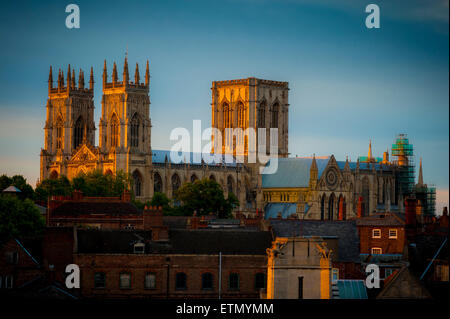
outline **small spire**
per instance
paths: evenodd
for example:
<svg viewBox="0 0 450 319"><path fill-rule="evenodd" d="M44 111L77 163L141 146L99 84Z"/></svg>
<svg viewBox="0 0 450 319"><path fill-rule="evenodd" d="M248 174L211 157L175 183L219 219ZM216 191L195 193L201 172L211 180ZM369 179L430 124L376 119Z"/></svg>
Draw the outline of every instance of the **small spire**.
<svg viewBox="0 0 450 319"><path fill-rule="evenodd" d="M418 185L422 186L423 184L423 179L422 164L422 156L420 159L419 173L418 180Z"/></svg>
<svg viewBox="0 0 450 319"><path fill-rule="evenodd" d="M107 69L106 58L104 61L103 76L103 87L105 87L105 85L107 82Z"/></svg>
<svg viewBox="0 0 450 319"><path fill-rule="evenodd" d="M61 76L61 69L59 69L58 74L58 79L57 83L58 89L61 89L62 85L60 84L62 83Z"/></svg>
<svg viewBox="0 0 450 319"><path fill-rule="evenodd" d="M138 63L136 63L135 76L135 84L138 85L139 85L140 78L139 74L139 70Z"/></svg>
<svg viewBox="0 0 450 319"><path fill-rule="evenodd" d="M145 79L145 85L148 86L149 84L150 78L149 65L149 61L147 60L146 68Z"/></svg>
<svg viewBox="0 0 450 319"><path fill-rule="evenodd" d="M94 89L94 81L93 68L91 65L90 74L89 89L92 90Z"/></svg>
<svg viewBox="0 0 450 319"><path fill-rule="evenodd" d="M78 88L80 89L84 89L84 74L82 70L81 69L80 67L79 75L78 84Z"/></svg>
<svg viewBox="0 0 450 319"><path fill-rule="evenodd" d="M62 69L61 71L61 88L64 88L64 80L65 82L64 77L64 73Z"/></svg>
<svg viewBox="0 0 450 319"><path fill-rule="evenodd" d="M67 78L66 80L67 86L67 90L70 90L71 84L71 72L70 63L68 66Z"/></svg>
<svg viewBox="0 0 450 319"><path fill-rule="evenodd" d="M48 85L49 93L50 91L53 87L53 81L52 68L50 65L49 76L48 81Z"/></svg>
<svg viewBox="0 0 450 319"><path fill-rule="evenodd" d="M368 157L368 161L371 161L372 157L372 153L371 140L370 140L369 144Z"/></svg>
<svg viewBox="0 0 450 319"><path fill-rule="evenodd" d="M71 85L71 89L75 89L75 72L73 68L72 70Z"/></svg>
<svg viewBox="0 0 450 319"><path fill-rule="evenodd" d="M313 155L312 163L310 169L311 170L317 170L317 166L316 162L315 153Z"/></svg>
<svg viewBox="0 0 450 319"><path fill-rule="evenodd" d="M124 63L123 78L123 82L124 84L128 84L129 80L129 75L128 66L127 57L126 55Z"/></svg>
<svg viewBox="0 0 450 319"><path fill-rule="evenodd" d="M117 67L115 61L113 65L113 70L112 77L113 83L116 83L118 79L117 71Z"/></svg>

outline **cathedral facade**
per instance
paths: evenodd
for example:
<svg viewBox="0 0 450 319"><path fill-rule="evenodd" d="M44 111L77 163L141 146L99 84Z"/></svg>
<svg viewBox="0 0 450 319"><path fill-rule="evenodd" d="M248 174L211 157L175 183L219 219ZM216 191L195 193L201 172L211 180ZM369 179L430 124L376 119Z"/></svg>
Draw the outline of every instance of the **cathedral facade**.
<svg viewBox="0 0 450 319"><path fill-rule="evenodd" d="M324 158L288 158L288 122L289 116L288 83L251 78L225 81L214 81L211 88L212 94L211 112L213 132L212 137L213 153L239 155L236 151L238 143L243 144L244 161L228 163L222 156L211 163L193 161L193 153L181 163L173 161L169 151L151 149L150 85L150 73L148 60L143 81L141 81L138 63L135 68L134 81L130 80L128 62L126 58L120 82L115 62L109 82L106 60L103 69L103 81L102 110L99 125L99 142L95 145L94 98L94 75L91 67L88 87L85 87L84 72L80 69L77 82L75 72L69 65L66 78L62 70L58 72L57 85L53 86L53 76L51 67L48 82L48 96L46 108L45 145L41 151L40 180L66 175L70 180L79 174L97 169L109 175L121 171L129 173L133 181L132 189L137 199L143 201L150 200L155 192L162 192L172 199L175 191L184 183L204 178L213 179L221 185L226 197L231 192L238 197L240 205L237 210L253 214L257 209L265 211L266 218L289 217L312 219L345 219L387 210L401 210L401 197L396 180L396 165L390 162L386 152L382 160L374 158L371 154L361 162L337 161L332 155ZM270 161L278 160L278 170L272 174L261 174L262 162L248 162L249 148L248 136L231 136L231 143L225 143L227 133L225 129L255 129L257 145L264 143L266 154L271 156ZM272 127L278 129L276 156L269 153ZM214 132L222 134L220 143Z"/></svg>

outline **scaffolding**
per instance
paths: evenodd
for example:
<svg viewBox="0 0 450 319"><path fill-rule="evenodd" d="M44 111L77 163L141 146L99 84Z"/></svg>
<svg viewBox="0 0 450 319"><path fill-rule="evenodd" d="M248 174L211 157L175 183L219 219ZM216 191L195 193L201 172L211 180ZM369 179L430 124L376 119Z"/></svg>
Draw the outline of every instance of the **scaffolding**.
<svg viewBox="0 0 450 319"><path fill-rule="evenodd" d="M415 196L420 202L422 207L422 212L424 216L431 216L429 217L435 216L436 202L436 189L435 185L428 185L424 184L426 185L417 185L415 191L414 190Z"/></svg>
<svg viewBox="0 0 450 319"><path fill-rule="evenodd" d="M408 195L412 193L415 185L415 171L414 156L413 145L409 143L409 139L408 139L406 134L399 134L396 138L395 142L392 146L392 155L397 159L392 162L398 166L397 176L399 188L399 192L400 192L404 195Z"/></svg>

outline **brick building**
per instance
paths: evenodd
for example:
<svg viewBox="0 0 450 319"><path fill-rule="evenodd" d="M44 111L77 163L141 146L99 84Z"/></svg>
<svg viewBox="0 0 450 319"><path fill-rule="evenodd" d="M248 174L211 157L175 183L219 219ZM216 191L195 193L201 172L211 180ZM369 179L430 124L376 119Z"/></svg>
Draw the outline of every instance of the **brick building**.
<svg viewBox="0 0 450 319"><path fill-rule="evenodd" d="M259 298L260 289L265 288L267 264L266 249L270 247L272 239L270 232L240 229L201 229L197 230L173 230L169 232L169 240L151 240L151 234L145 231L107 230L77 230L77 249L74 255L74 262L81 268L81 293L84 297L95 298L218 298L219 294L224 298Z"/></svg>
<svg viewBox="0 0 450 319"><path fill-rule="evenodd" d="M163 213L160 207L146 207L142 210L138 209L131 201L130 193L126 192L120 197L84 197L80 191L74 191L71 197L53 196L48 205L46 222L48 227L71 227L73 226L86 228L117 229L128 229L151 230L153 239L167 238L167 234L168 228L163 225Z"/></svg>
<svg viewBox="0 0 450 319"><path fill-rule="evenodd" d="M363 267L367 264L374 263L380 265L380 274L381 278L386 278L396 270L400 269L404 265L407 258L407 244L405 228L405 222L401 215L393 213L383 213L361 218L356 220L358 230L360 246L360 256Z"/></svg>

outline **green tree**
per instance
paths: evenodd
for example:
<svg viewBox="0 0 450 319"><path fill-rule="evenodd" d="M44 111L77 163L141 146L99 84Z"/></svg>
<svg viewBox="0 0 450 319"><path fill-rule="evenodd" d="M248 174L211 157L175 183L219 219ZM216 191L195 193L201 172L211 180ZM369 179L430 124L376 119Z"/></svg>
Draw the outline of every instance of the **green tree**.
<svg viewBox="0 0 450 319"><path fill-rule="evenodd" d="M32 186L28 184L25 178L21 175L15 175L11 177L6 176L8 175L3 175L1 176L0 177L0 192L12 185L16 187L21 191L18 195L19 199L23 199L27 198L32 199L34 198L34 191Z"/></svg>
<svg viewBox="0 0 450 319"><path fill-rule="evenodd" d="M26 236L34 236L39 234L43 229L45 225L44 219L41 215L39 210L30 199L20 200L19 198L9 195L0 195L0 242L4 242L12 238L20 238Z"/></svg>
<svg viewBox="0 0 450 319"><path fill-rule="evenodd" d="M82 191L85 196L96 196L100 197L119 196L123 194L124 190L128 189L131 182L129 175L119 170L116 175L107 174L103 174L101 170L95 170L87 173L81 173L75 177L72 181L72 188L78 190Z"/></svg>
<svg viewBox="0 0 450 319"><path fill-rule="evenodd" d="M154 206L161 206L163 210L163 212L167 215L171 215L173 212L173 210L171 206L170 205L170 200L164 193L156 192L149 203L149 205Z"/></svg>
<svg viewBox="0 0 450 319"><path fill-rule="evenodd" d="M186 183L175 192L175 199L179 200L183 204L176 210L181 210L184 215L191 215L195 210L198 215L206 215L210 213L215 213L221 218L229 218L233 209L238 205L238 200L232 193L226 200L223 191L220 185L213 180L204 178L206 179L198 180L192 183Z"/></svg>
<svg viewBox="0 0 450 319"><path fill-rule="evenodd" d="M61 176L57 179L45 179L38 184L35 190L35 200L47 201L49 196L58 195L63 196L67 196L71 195L72 191L72 186L69 180L65 176Z"/></svg>

